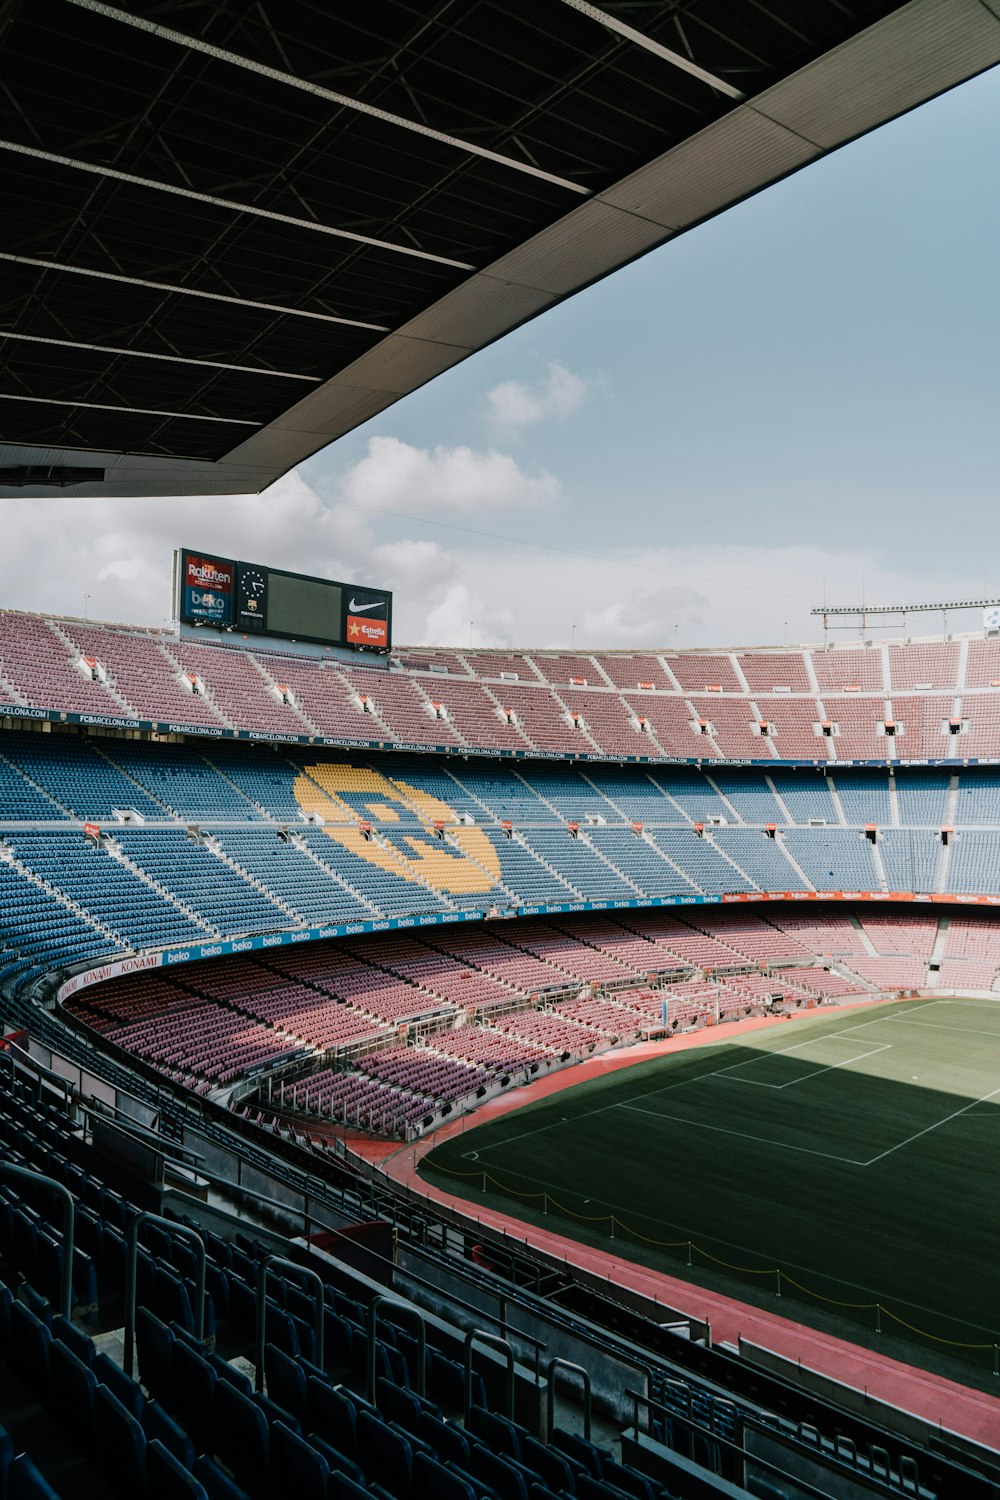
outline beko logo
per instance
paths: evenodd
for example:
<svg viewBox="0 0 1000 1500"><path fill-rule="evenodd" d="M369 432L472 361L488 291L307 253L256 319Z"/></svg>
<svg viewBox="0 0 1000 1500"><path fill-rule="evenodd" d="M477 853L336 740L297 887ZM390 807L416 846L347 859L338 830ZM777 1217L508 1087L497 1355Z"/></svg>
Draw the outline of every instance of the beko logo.
<svg viewBox="0 0 1000 1500"><path fill-rule="evenodd" d="M386 601L381 600L366 604L359 604L352 598L349 604L349 613L356 614L366 612L379 608L384 608Z"/></svg>

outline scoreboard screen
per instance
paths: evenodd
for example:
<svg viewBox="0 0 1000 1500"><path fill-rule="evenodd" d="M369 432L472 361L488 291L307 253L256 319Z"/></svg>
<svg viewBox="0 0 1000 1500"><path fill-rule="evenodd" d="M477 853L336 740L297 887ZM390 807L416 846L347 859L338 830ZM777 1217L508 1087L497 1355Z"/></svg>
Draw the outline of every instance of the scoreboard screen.
<svg viewBox="0 0 1000 1500"><path fill-rule="evenodd" d="M186 625L321 644L384 651L391 646L392 595L388 591L343 583L181 548L174 554L174 592L176 616Z"/></svg>

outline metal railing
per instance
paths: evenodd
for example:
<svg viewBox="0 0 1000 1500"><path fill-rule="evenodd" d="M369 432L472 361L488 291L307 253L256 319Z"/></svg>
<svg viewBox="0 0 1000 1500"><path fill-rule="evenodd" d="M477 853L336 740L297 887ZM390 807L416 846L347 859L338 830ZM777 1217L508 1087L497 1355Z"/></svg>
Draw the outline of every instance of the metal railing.
<svg viewBox="0 0 1000 1500"><path fill-rule="evenodd" d="M272 1267L279 1266L294 1272L314 1284L316 1293L315 1331L316 1345L314 1352L316 1364L323 1369L324 1357L324 1324L325 1302L324 1285L318 1273L312 1269L275 1254L271 1254L259 1261L257 1278L256 1327L255 1358L255 1391L262 1392L264 1388L264 1360L267 1299L266 1291L268 1274Z"/></svg>
<svg viewBox="0 0 1000 1500"><path fill-rule="evenodd" d="M370 1403L375 1405L376 1375L376 1336L379 1311L383 1307L393 1307L398 1314L404 1314L416 1323L418 1347L416 1378L416 1389L419 1396L424 1397L426 1393L426 1356L427 1352L426 1321L416 1309L386 1294L377 1294L367 1308L368 1357L367 1372L367 1396Z"/></svg>
<svg viewBox="0 0 1000 1500"><path fill-rule="evenodd" d="M72 1277L75 1248L75 1202L70 1192L64 1185L49 1177L32 1169L8 1162L0 1162L0 1175L8 1176L34 1183L49 1190L59 1198L63 1205L62 1258L60 1269L60 1311L68 1320L72 1314Z"/></svg>
<svg viewBox="0 0 1000 1500"><path fill-rule="evenodd" d="M513 1420L515 1405L515 1361L513 1349L507 1340L499 1336L480 1329L471 1329L466 1332L464 1343L464 1425L469 1426L472 1404L472 1354L473 1346L476 1341L500 1351L504 1354L506 1365L506 1416Z"/></svg>
<svg viewBox="0 0 1000 1500"><path fill-rule="evenodd" d="M198 1343L204 1343L207 1255L204 1240L195 1230L188 1226L150 1211L142 1211L129 1223L127 1233L127 1262L124 1340L124 1370L130 1377L133 1372L139 1233L145 1223L155 1223L175 1234L185 1237L195 1246L198 1258L195 1317Z"/></svg>

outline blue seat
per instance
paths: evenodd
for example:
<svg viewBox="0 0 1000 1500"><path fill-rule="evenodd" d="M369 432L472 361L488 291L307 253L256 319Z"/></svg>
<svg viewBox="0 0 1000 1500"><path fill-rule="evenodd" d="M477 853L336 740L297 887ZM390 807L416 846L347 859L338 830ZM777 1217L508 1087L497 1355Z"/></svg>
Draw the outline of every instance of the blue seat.
<svg viewBox="0 0 1000 1500"><path fill-rule="evenodd" d="M475 1404L471 1407L468 1428L493 1451L516 1459L520 1461L522 1457L521 1439L529 1436L528 1431L507 1418L489 1411L483 1406Z"/></svg>
<svg viewBox="0 0 1000 1500"><path fill-rule="evenodd" d="M377 1382L376 1393L376 1401L379 1409L387 1420L397 1422L402 1427L415 1434L419 1432L419 1421L422 1411L420 1399L411 1391L381 1377Z"/></svg>
<svg viewBox="0 0 1000 1500"><path fill-rule="evenodd" d="M104 1353L95 1354L91 1367L98 1383L107 1386L127 1410L138 1419L141 1419L145 1400L140 1384Z"/></svg>
<svg viewBox="0 0 1000 1500"><path fill-rule="evenodd" d="M194 1472L195 1478L201 1483L209 1500L251 1500L246 1491L237 1483L207 1455L202 1455L196 1462Z"/></svg>
<svg viewBox="0 0 1000 1500"><path fill-rule="evenodd" d="M141 1419L148 1446L155 1441L165 1448L187 1469L192 1469L196 1456L195 1449L189 1434L171 1415L162 1404L156 1401L147 1401Z"/></svg>
<svg viewBox="0 0 1000 1500"><path fill-rule="evenodd" d="M382 1484L392 1494L405 1498L412 1490L414 1457L413 1448L402 1434L368 1412L363 1411L358 1414L357 1432L358 1448L368 1481Z"/></svg>
<svg viewBox="0 0 1000 1500"><path fill-rule="evenodd" d="M366 1486L365 1474L360 1464L350 1457L337 1449L316 1433L308 1433L307 1440L325 1460L331 1473L331 1482L338 1474L346 1476L361 1486Z"/></svg>
<svg viewBox="0 0 1000 1500"><path fill-rule="evenodd" d="M185 1427L189 1430L195 1443L203 1447L207 1446L213 1426L217 1387L220 1383L214 1369L208 1360L175 1335L173 1348L172 1371L173 1408Z"/></svg>
<svg viewBox="0 0 1000 1500"><path fill-rule="evenodd" d="M237 1369L230 1364L220 1355L214 1351L206 1357L219 1378L226 1380L248 1395L253 1395L252 1382L244 1372Z"/></svg>
<svg viewBox="0 0 1000 1500"><path fill-rule="evenodd" d="M6 1495L7 1477L9 1469L15 1455L13 1442L6 1429L0 1427L0 1495Z"/></svg>
<svg viewBox="0 0 1000 1500"><path fill-rule="evenodd" d="M484 1445L477 1445L471 1455L467 1471L491 1487L502 1500L528 1500L530 1483L538 1477L533 1472L511 1459L495 1454Z"/></svg>
<svg viewBox="0 0 1000 1500"><path fill-rule="evenodd" d="M417 1434L433 1448L442 1463L452 1462L463 1468L467 1468L471 1447L476 1440L454 1424L449 1422L426 1411L421 1411Z"/></svg>
<svg viewBox="0 0 1000 1500"><path fill-rule="evenodd" d="M273 1500L285 1500L286 1495L294 1495L297 1500L326 1500L330 1469L327 1461L318 1450L279 1420L272 1425L270 1437L270 1483Z"/></svg>
<svg viewBox="0 0 1000 1500"><path fill-rule="evenodd" d="M71 1349L83 1363L90 1365L94 1359L95 1349L93 1341L87 1333L60 1314L53 1318L51 1328L53 1338Z"/></svg>
<svg viewBox="0 0 1000 1500"><path fill-rule="evenodd" d="M218 1452L241 1484L254 1488L268 1471L269 1441L268 1422L260 1406L226 1381L217 1383L215 1399L215 1429Z"/></svg>
<svg viewBox="0 0 1000 1500"><path fill-rule="evenodd" d="M265 1367L267 1391L274 1400L301 1421L307 1420L307 1408L306 1375L300 1364L275 1345L267 1344L265 1348Z"/></svg>
<svg viewBox="0 0 1000 1500"><path fill-rule="evenodd" d="M599 1447L581 1436L556 1427L551 1434L551 1444L576 1461L579 1466L598 1480L602 1479L605 1461L612 1461L612 1456L610 1452Z"/></svg>
<svg viewBox="0 0 1000 1500"><path fill-rule="evenodd" d="M45 1403L48 1397L49 1381L49 1350L51 1335L49 1328L28 1307L23 1301L15 1300L10 1308L11 1346L13 1360L19 1374L33 1394Z"/></svg>
<svg viewBox="0 0 1000 1500"><path fill-rule="evenodd" d="M315 1377L310 1377L307 1383L307 1414L309 1427L340 1451L351 1456L356 1448L356 1407L346 1394Z"/></svg>
<svg viewBox="0 0 1000 1500"><path fill-rule="evenodd" d="M173 1402L173 1378L172 1371L175 1336L165 1324L147 1309L141 1306L136 1311L136 1337L139 1369L145 1385L153 1396L171 1406Z"/></svg>
<svg viewBox="0 0 1000 1500"><path fill-rule="evenodd" d="M370 1493L363 1483L358 1482L342 1472L332 1472L328 1488L328 1500L370 1500Z"/></svg>
<svg viewBox="0 0 1000 1500"><path fill-rule="evenodd" d="M98 1382L90 1366L86 1365L69 1346L54 1339L50 1345L49 1358L50 1381L49 1386L51 1409L66 1426L71 1437L85 1453L92 1454L96 1446L95 1411L95 1395Z"/></svg>
<svg viewBox="0 0 1000 1500"><path fill-rule="evenodd" d="M572 1493L575 1487L576 1466L572 1464L568 1457L555 1448L543 1444L531 1436L522 1440L522 1461L542 1477L546 1487L552 1491Z"/></svg>
<svg viewBox="0 0 1000 1500"><path fill-rule="evenodd" d="M147 1446L147 1483L149 1500L208 1500L207 1492L202 1484L171 1450L158 1439L152 1439Z"/></svg>
<svg viewBox="0 0 1000 1500"><path fill-rule="evenodd" d="M478 1500L477 1487L454 1470L420 1453L415 1459L414 1474L415 1487L422 1500Z"/></svg>
<svg viewBox="0 0 1000 1500"><path fill-rule="evenodd" d="M23 1454L12 1462L8 1471L5 1500L61 1500L56 1491L42 1474L29 1455Z"/></svg>
<svg viewBox="0 0 1000 1500"><path fill-rule="evenodd" d="M612 1460L605 1460L603 1466L603 1479L606 1484L612 1485L624 1493L634 1497L634 1500L656 1500L657 1489L646 1477L637 1470Z"/></svg>
<svg viewBox="0 0 1000 1500"><path fill-rule="evenodd" d="M146 1482L146 1436L138 1420L106 1386L98 1385L94 1396L96 1440L102 1469L114 1489L127 1500L144 1493Z"/></svg>
<svg viewBox="0 0 1000 1500"><path fill-rule="evenodd" d="M577 1494L578 1500L627 1500L627 1492L622 1490L605 1479L597 1479L589 1473L583 1473L577 1476Z"/></svg>

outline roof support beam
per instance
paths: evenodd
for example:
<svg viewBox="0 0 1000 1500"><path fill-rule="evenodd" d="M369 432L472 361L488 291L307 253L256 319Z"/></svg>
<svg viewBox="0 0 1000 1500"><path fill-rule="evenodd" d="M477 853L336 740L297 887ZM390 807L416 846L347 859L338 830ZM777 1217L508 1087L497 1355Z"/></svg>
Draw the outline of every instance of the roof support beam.
<svg viewBox="0 0 1000 1500"><path fill-rule="evenodd" d="M8 140L0 140L0 150L20 155L77 171L202 203L234 213L244 214L288 225L301 230L327 235L394 253L466 271L475 270L473 265L408 246L341 229L311 220L303 219L155 180L124 172L108 166L78 160Z"/></svg>
<svg viewBox="0 0 1000 1500"><path fill-rule="evenodd" d="M97 410L129 415L147 415L173 419L190 420L227 425L240 425L258 428L263 424L252 420L156 409L136 408L111 404L51 398L33 395L25 395L0 392L0 401L11 401L84 410Z"/></svg>
<svg viewBox="0 0 1000 1500"><path fill-rule="evenodd" d="M284 305L261 302L174 284L127 276L116 272L108 272L45 259L0 252L0 261L35 267L41 270L89 277L187 297L199 298L224 303L251 310L268 312L379 332L390 332L389 326L334 316L330 314L306 310Z"/></svg>
<svg viewBox="0 0 1000 1500"><path fill-rule="evenodd" d="M113 346L108 346L20 333L0 329L0 339L13 340L49 346L54 346L139 359L145 359L176 363L204 368L316 383L320 383L321 377L306 374L270 369L263 366L249 366L195 358L172 354L158 353Z"/></svg>
<svg viewBox="0 0 1000 1500"><path fill-rule="evenodd" d="M730 98L739 101L745 97L741 91L702 68L684 55L666 47L620 20L584 0L560 0L566 5L618 35L694 77ZM73 4L81 0L72 0Z"/></svg>
<svg viewBox="0 0 1000 1500"><path fill-rule="evenodd" d="M146 19L125 12L100 0L67 0L70 4L153 35L158 38L304 92L344 109L362 113L397 128L416 133L467 154L476 156L582 196L590 196L590 189L521 160L517 160L348 96L334 91Z"/></svg>

